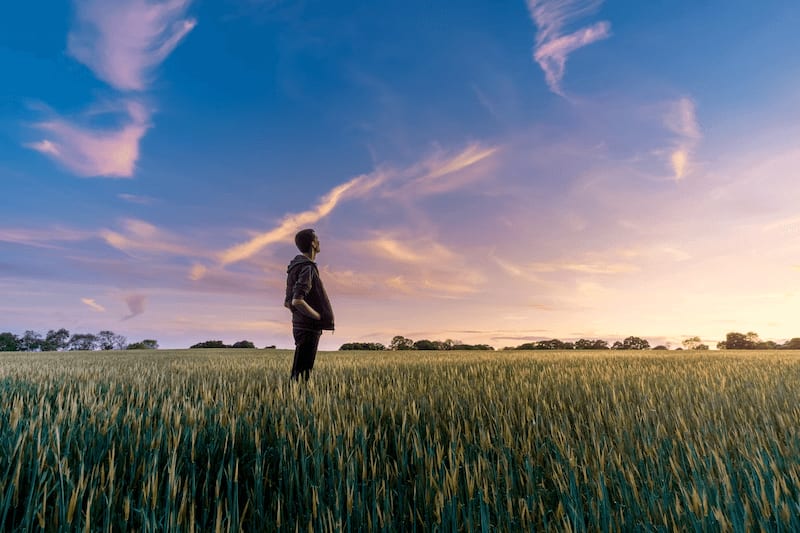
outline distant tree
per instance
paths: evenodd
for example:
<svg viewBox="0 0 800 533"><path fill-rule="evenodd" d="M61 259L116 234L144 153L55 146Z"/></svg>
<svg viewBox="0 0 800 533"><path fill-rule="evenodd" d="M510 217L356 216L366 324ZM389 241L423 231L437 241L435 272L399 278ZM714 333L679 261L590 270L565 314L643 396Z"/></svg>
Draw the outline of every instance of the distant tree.
<svg viewBox="0 0 800 533"><path fill-rule="evenodd" d="M146 339L141 341L132 343L127 345L125 349L130 350L154 350L158 348L158 342L153 339Z"/></svg>
<svg viewBox="0 0 800 533"><path fill-rule="evenodd" d="M42 347L42 351L59 351L68 349L68 344L70 337L70 333L67 329L61 328L57 330L49 330L46 335Z"/></svg>
<svg viewBox="0 0 800 533"><path fill-rule="evenodd" d="M205 348L229 348L229 346L225 344L220 340L210 340L204 342L198 343L190 347L190 349Z"/></svg>
<svg viewBox="0 0 800 533"><path fill-rule="evenodd" d="M266 345L264 349L276 349L276 345L268 345L267 347Z"/></svg>
<svg viewBox="0 0 800 533"><path fill-rule="evenodd" d="M649 341L633 336L625 338L622 342L617 341L612 345L612 349L623 350L644 350L650 348Z"/></svg>
<svg viewBox="0 0 800 533"><path fill-rule="evenodd" d="M98 340L96 335L89 333L82 334L80 333L76 333L71 336L68 342L67 346L70 351L79 351L83 350L88 351L97 349L98 344Z"/></svg>
<svg viewBox="0 0 800 533"><path fill-rule="evenodd" d="M452 350L473 350L490 351L494 351L494 347L486 344L476 344L478 345L463 344L459 343L452 346Z"/></svg>
<svg viewBox="0 0 800 533"><path fill-rule="evenodd" d="M604 350L609 349L608 342L604 340L600 339L594 340L585 339L581 339L576 341L574 345L575 349L582 350Z"/></svg>
<svg viewBox="0 0 800 533"><path fill-rule="evenodd" d="M532 350L537 349L537 343L533 342L528 342L530 343L524 343L516 347L512 347L508 349L515 350Z"/></svg>
<svg viewBox="0 0 800 533"><path fill-rule="evenodd" d="M654 347L653 346L652 350L668 350L667 346L662 345L658 345Z"/></svg>
<svg viewBox="0 0 800 533"><path fill-rule="evenodd" d="M570 342L564 342L558 339L552 339L548 340L543 340L536 343L535 344L533 349L540 350L570 350L574 349L574 344Z"/></svg>
<svg viewBox="0 0 800 533"><path fill-rule="evenodd" d="M689 350L695 350L698 346L702 344L702 340L697 336L693 336L695 337L690 337L682 341L682 346Z"/></svg>
<svg viewBox="0 0 800 533"><path fill-rule="evenodd" d="M19 351L19 338L14 334L10 332L4 332L0 334L0 351Z"/></svg>
<svg viewBox="0 0 800 533"><path fill-rule="evenodd" d="M756 343L758 339L758 335L752 332L745 334L737 332L730 332L726 334L726 340L718 343L717 346L719 349L740 350L756 349Z"/></svg>
<svg viewBox="0 0 800 533"><path fill-rule="evenodd" d="M414 350L414 341L408 338L401 336L395 336L392 340L389 347L392 350Z"/></svg>
<svg viewBox="0 0 800 533"><path fill-rule="evenodd" d="M701 344L696 345L694 349L697 350L709 350L709 346L701 343Z"/></svg>
<svg viewBox="0 0 800 533"><path fill-rule="evenodd" d="M255 344L250 341L244 340L235 343L230 347L235 348L255 348Z"/></svg>
<svg viewBox="0 0 800 533"><path fill-rule="evenodd" d="M127 340L124 336L116 334L113 331L106 330L98 332L97 336L97 347L102 350L115 350L113 349L124 350L127 346Z"/></svg>
<svg viewBox="0 0 800 533"><path fill-rule="evenodd" d="M19 340L18 345L18 349L21 351L34 352L42 350L44 341L43 337L37 332L28 329Z"/></svg>
<svg viewBox="0 0 800 533"><path fill-rule="evenodd" d="M379 343L346 343L341 345L339 349L341 351L358 351L362 350L375 351L382 351L387 349L383 344Z"/></svg>
<svg viewBox="0 0 800 533"><path fill-rule="evenodd" d="M418 350L438 350L439 348L435 342L426 339L422 339L417 341L413 343L413 349Z"/></svg>
<svg viewBox="0 0 800 533"><path fill-rule="evenodd" d="M153 339L146 339L139 342L132 343L127 345L126 349L131 350L153 350L158 349L158 342Z"/></svg>
<svg viewBox="0 0 800 533"><path fill-rule="evenodd" d="M780 348L783 349L796 350L800 350L800 338L793 338L790 340L785 342Z"/></svg>
<svg viewBox="0 0 800 533"><path fill-rule="evenodd" d="M153 339L146 339L140 342L146 346L147 349L158 349L159 345L157 341Z"/></svg>

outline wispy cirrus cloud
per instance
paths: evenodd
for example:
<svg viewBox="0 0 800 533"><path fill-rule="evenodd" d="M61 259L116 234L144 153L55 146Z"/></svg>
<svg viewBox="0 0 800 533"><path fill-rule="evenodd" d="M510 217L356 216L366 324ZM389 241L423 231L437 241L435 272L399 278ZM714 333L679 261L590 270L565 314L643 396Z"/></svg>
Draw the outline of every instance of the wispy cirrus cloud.
<svg viewBox="0 0 800 533"><path fill-rule="evenodd" d="M476 177L463 172L497 153L499 147L493 146L485 146L479 143L472 143L464 149L454 154L437 152L427 158L417 166L403 173L414 177L405 182L403 189L415 195L439 194L457 189Z"/></svg>
<svg viewBox="0 0 800 533"><path fill-rule="evenodd" d="M689 98L685 97L669 103L668 110L664 116L664 125L676 135L674 146L670 153L670 161L674 174L674 179L678 181L684 178L690 170L691 158L694 150L702 137L700 127L696 115L696 107L694 101Z"/></svg>
<svg viewBox="0 0 800 533"><path fill-rule="evenodd" d="M301 228L315 223L327 216L343 201L356 198L379 197L391 197L400 194L424 195L456 188L462 183L459 178L446 184L438 183L432 186L431 183L456 174L490 157L497 151L497 147L487 147L474 143L452 155L435 154L418 163L400 171L382 169L355 177L333 188L319 200L316 206L306 211L286 215L274 228L256 234L248 240L233 246L217 254L218 261L222 267L251 258L270 245L287 241ZM201 280L207 271L206 265L194 264L189 273L189 278L193 280ZM408 252L395 248L394 252L401 255ZM391 249L392 243L384 243L387 247Z"/></svg>
<svg viewBox="0 0 800 533"><path fill-rule="evenodd" d="M127 178L133 176L139 155L139 142L150 127L150 112L141 102L129 100L105 110L104 115L114 114L117 118L121 118L121 124L114 129L96 127L58 116L33 124L34 128L44 132L46 138L24 145L55 160L75 174L84 177L106 177Z"/></svg>
<svg viewBox="0 0 800 533"><path fill-rule="evenodd" d="M80 241L95 237L97 233L90 231L84 231L56 226L46 229L0 228L0 242L5 242L43 248L56 248L60 247L55 243Z"/></svg>
<svg viewBox="0 0 800 533"><path fill-rule="evenodd" d="M545 73L547 84L553 93L564 96L561 84L565 71L566 62L569 54L580 48L610 36L610 23L603 21L579 29L571 33L564 34L565 27L581 18L593 13L601 4L603 0L528 0L528 9L537 28L536 46L534 52L534 58Z"/></svg>
<svg viewBox="0 0 800 533"><path fill-rule="evenodd" d="M389 234L378 234L374 238L358 243L359 247L380 258L392 261L412 264L433 263L451 261L456 257L451 250L429 238L419 238L408 240L399 239Z"/></svg>
<svg viewBox="0 0 800 533"><path fill-rule="evenodd" d="M91 298L81 298L81 302L86 305L93 310L97 312L105 312L105 307L99 304L97 304L95 300Z"/></svg>
<svg viewBox="0 0 800 533"><path fill-rule="evenodd" d="M198 250L181 243L179 238L170 234L147 222L136 219L123 219L123 232L108 230L101 230L100 235L108 245L127 253L135 252L160 253L192 257L204 254Z"/></svg>
<svg viewBox="0 0 800 533"><path fill-rule="evenodd" d="M127 202L140 205L150 205L155 203L156 199L146 196L132 194L126 193L121 193L117 195L117 197Z"/></svg>
<svg viewBox="0 0 800 533"><path fill-rule="evenodd" d="M68 35L68 51L71 56L88 67L100 79L121 91L143 91L147 89L152 70L161 64L196 24L194 19L184 17L191 0L75 0L75 21ZM34 128L45 133L44 138L24 145L58 162L77 176L128 178L133 176L138 158L140 141L151 126L150 121L151 110L135 98L125 97L118 100L111 111L116 114L117 126L113 128L92 126L86 118L72 120L57 116L33 124Z"/></svg>
<svg viewBox="0 0 800 533"><path fill-rule="evenodd" d="M283 241L291 237L303 226L312 224L327 216L343 200L364 195L384 181L386 177L383 173L377 172L372 174L358 176L334 188L322 198L318 204L312 209L299 213L290 214L284 217L277 227L259 234L244 242L229 248L219 254L220 264L226 265L238 262L252 257L268 245Z"/></svg>
<svg viewBox="0 0 800 533"><path fill-rule="evenodd" d="M111 1L103 0L75 0L76 22L68 37L68 51L71 56L91 69L96 76L119 90L130 91L140 91L146 89L150 72L164 61L196 24L196 19L184 17L191 0L174 0L160 1L138 0Z"/></svg>

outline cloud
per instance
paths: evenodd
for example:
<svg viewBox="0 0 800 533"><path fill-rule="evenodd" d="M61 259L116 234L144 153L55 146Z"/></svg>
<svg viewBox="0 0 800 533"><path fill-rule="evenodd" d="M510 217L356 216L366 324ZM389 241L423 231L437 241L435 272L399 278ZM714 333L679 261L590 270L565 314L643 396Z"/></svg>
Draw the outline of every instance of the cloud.
<svg viewBox="0 0 800 533"><path fill-rule="evenodd" d="M682 137L690 139L700 139L702 135L700 129L696 116L695 104L690 98L684 97L671 103L669 111L665 116L664 122L668 129Z"/></svg>
<svg viewBox="0 0 800 533"><path fill-rule="evenodd" d="M68 51L71 56L91 69L96 76L119 90L140 91L146 88L150 72L164 61L196 24L196 19L184 17L191 0L172 0L160 1L138 0L76 0L76 23L68 37Z"/></svg>
<svg viewBox="0 0 800 533"><path fill-rule="evenodd" d="M162 253L185 256L190 256L204 255L199 251L178 243L176 238L145 221L134 219L124 219L122 223L124 227L124 233L107 230L100 231L100 235L107 244L123 252L137 252Z"/></svg>
<svg viewBox="0 0 800 533"><path fill-rule="evenodd" d="M529 11L538 31L534 53L534 58L544 71L547 83L551 91L559 95L564 96L561 84L565 71L565 67L568 55L580 48L610 36L610 24L605 21L595 23L590 26L581 28L569 34L563 34L564 27L578 19L594 12L602 2L598 0L528 0Z"/></svg>
<svg viewBox="0 0 800 533"><path fill-rule="evenodd" d="M462 187L466 182L474 180L475 176L462 172L465 170L491 157L498 151L498 147L487 147L477 143L472 143L461 151L453 155L438 152L429 157L416 166L409 169L404 173L415 177L407 181L403 189L416 195L437 194L447 192Z"/></svg>
<svg viewBox="0 0 800 533"><path fill-rule="evenodd" d="M33 124L34 128L45 132L46 138L25 145L59 162L76 175L87 177L108 177L127 178L133 175L139 155L139 142L150 127L150 111L142 104L134 100L128 100L114 106L111 110L118 116L122 116L121 124L115 129L91 127L57 116L51 119Z"/></svg>
<svg viewBox="0 0 800 533"><path fill-rule="evenodd" d="M357 245L376 257L398 262L413 264L420 264L441 263L451 261L455 258L455 254L445 247L431 239L416 239L404 242L387 234L380 234L374 238L362 242Z"/></svg>
<svg viewBox="0 0 800 533"><path fill-rule="evenodd" d="M122 320L127 320L142 314L145 310L146 296L139 294L133 294L125 297L125 301L128 307L130 312L128 315L124 316Z"/></svg>
<svg viewBox="0 0 800 533"><path fill-rule="evenodd" d="M424 165L430 168L428 173L417 180L417 182L433 180L462 170L492 155L497 151L497 147L492 147L486 148L477 143L473 143L461 152L452 157L442 159L437 156L429 159Z"/></svg>
<svg viewBox="0 0 800 533"><path fill-rule="evenodd" d="M127 202L140 205L150 205L154 203L155 199L151 197L131 194L125 193L121 193L117 195L117 197Z"/></svg>
<svg viewBox="0 0 800 533"><path fill-rule="evenodd" d="M297 231L303 227L313 224L327 216L343 201L355 198L374 196L395 196L401 191L409 191L415 194L424 194L452 189L460 185L462 181L450 181L445 184L438 180L454 175L490 157L497 151L497 147L487 147L474 143L454 155L448 156L438 153L417 164L400 171L379 170L353 178L342 184L335 187L322 197L314 208L298 213L288 214L272 229L259 233L250 239L227 249L218 254L219 263L224 266L251 258L269 245L290 240ZM201 279L205 272L195 268L190 273L190 279ZM383 243L384 251L391 253L392 242ZM408 250L395 249L395 253L409 257ZM404 184L398 187L392 183L401 180Z"/></svg>
<svg viewBox="0 0 800 533"><path fill-rule="evenodd" d="M565 271L588 274L602 274L609 275L636 272L640 270L636 265L621 263L603 263L599 262L595 263L565 262L539 262L531 264L533 272L546 273Z"/></svg>
<svg viewBox="0 0 800 533"><path fill-rule="evenodd" d="M190 270L189 279L195 281L202 279L206 274L208 270L204 265L200 264L194 264Z"/></svg>
<svg viewBox="0 0 800 533"><path fill-rule="evenodd" d="M51 243L63 242L71 242L85 240L91 238L96 237L96 233L65 228L58 226L47 229L28 229L0 228L0 241L29 246L45 248L57 248L57 246Z"/></svg>
<svg viewBox="0 0 800 533"><path fill-rule="evenodd" d="M219 254L219 259L222 265L232 264L252 257L268 245L288 240L302 227L315 223L330 214L339 203L344 200L364 195L384 181L385 177L381 172L358 176L336 187L326 194L314 208L310 210L285 216L278 226L260 234L243 243L231 247Z"/></svg>
<svg viewBox="0 0 800 533"><path fill-rule="evenodd" d="M105 308L101 305L97 304L94 299L88 298L82 298L81 301L86 305L95 311L100 312L104 312Z"/></svg>
<svg viewBox="0 0 800 533"><path fill-rule="evenodd" d="M694 150L702 137L700 127L696 117L695 103L689 98L684 97L669 104L668 109L664 116L664 125L677 136L669 157L675 180L678 181L684 178L689 172L691 163L690 159Z"/></svg>

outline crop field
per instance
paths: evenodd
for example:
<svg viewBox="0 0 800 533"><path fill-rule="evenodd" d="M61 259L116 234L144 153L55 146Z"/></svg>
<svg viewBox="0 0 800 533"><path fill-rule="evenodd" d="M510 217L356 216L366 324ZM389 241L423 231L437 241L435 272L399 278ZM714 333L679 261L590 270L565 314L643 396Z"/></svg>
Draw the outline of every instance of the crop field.
<svg viewBox="0 0 800 533"><path fill-rule="evenodd" d="M15 353L0 355L0 530L181 531L512 531L670 531L800 531L800 352L320 352L311 382L299 385L289 382L290 351L212 350Z"/></svg>

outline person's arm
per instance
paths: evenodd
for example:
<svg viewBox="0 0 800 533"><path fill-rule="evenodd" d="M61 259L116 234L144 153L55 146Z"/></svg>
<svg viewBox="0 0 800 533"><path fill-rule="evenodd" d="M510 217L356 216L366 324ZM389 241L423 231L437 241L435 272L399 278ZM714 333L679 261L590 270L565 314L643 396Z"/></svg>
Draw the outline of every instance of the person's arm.
<svg viewBox="0 0 800 533"><path fill-rule="evenodd" d="M299 311L307 316L316 320L321 320L321 315L315 310L303 299L299 298L294 298L296 299L292 299L291 305Z"/></svg>

